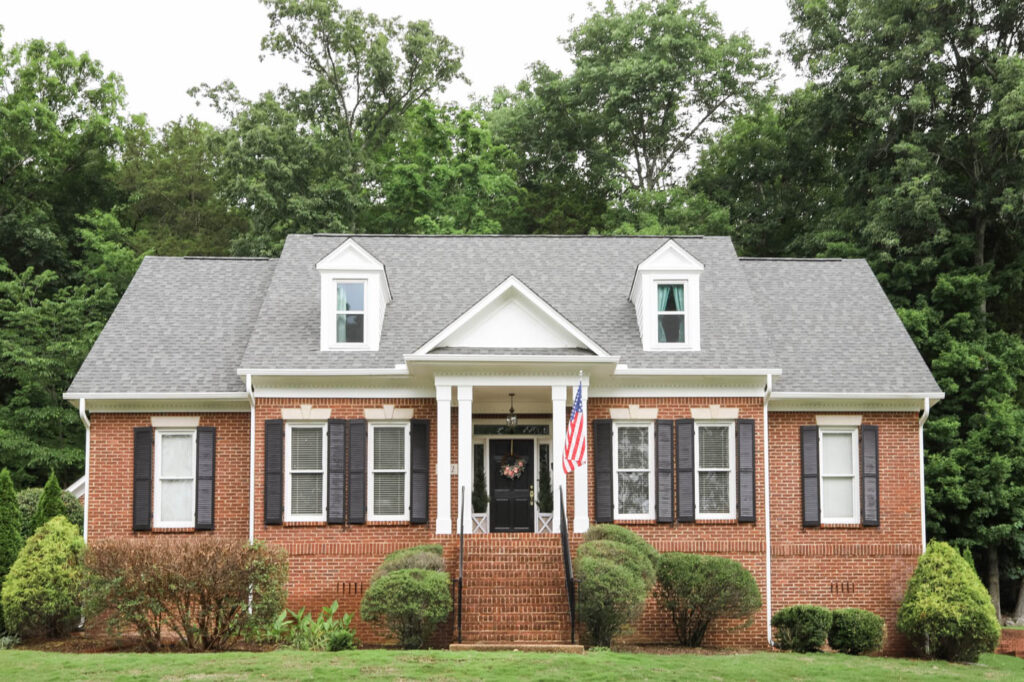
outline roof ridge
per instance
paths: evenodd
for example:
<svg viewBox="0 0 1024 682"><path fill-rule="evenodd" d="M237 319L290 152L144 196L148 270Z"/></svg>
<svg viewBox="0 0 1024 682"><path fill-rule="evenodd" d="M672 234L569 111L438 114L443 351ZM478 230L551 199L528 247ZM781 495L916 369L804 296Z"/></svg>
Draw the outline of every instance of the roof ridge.
<svg viewBox="0 0 1024 682"><path fill-rule="evenodd" d="M276 258L270 257L250 257L228 256L198 256L191 255L178 257L170 256L159 256L157 257L172 258L179 258L185 260L200 260L223 261L264 261L277 260Z"/></svg>
<svg viewBox="0 0 1024 682"><path fill-rule="evenodd" d="M840 262L862 260L864 259L855 259L831 257L757 257L737 256L740 261L771 261L794 262Z"/></svg>
<svg viewBox="0 0 1024 682"><path fill-rule="evenodd" d="M570 238L587 239L701 239L709 238L732 239L727 235L622 235L560 234L426 234L364 233L314 233L310 234L292 233L288 237L298 236L302 237L355 238L368 238L390 237L413 238L486 238L491 239L508 238L512 239L531 238L545 238L566 239Z"/></svg>

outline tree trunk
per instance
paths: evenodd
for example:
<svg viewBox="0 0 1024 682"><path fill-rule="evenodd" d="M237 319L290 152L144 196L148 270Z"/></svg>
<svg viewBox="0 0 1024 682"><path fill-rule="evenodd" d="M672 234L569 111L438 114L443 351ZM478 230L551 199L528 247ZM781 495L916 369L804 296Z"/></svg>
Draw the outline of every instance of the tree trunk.
<svg viewBox="0 0 1024 682"><path fill-rule="evenodd" d="M1019 623L1022 618L1024 618L1024 577L1022 577L1019 584L1017 600L1013 614L1013 618Z"/></svg>
<svg viewBox="0 0 1024 682"><path fill-rule="evenodd" d="M997 548L993 547L988 549L988 586L990 597L995 608L997 618L1001 620L1000 596L999 581L999 557Z"/></svg>

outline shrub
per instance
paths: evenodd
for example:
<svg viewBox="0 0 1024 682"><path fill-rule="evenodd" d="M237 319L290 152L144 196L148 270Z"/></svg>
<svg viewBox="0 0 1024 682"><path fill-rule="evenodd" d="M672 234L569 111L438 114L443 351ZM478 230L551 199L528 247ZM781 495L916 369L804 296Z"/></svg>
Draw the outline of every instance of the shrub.
<svg viewBox="0 0 1024 682"><path fill-rule="evenodd" d="M776 643L782 649L805 653L819 651L825 643L831 626L832 614L827 608L811 605L795 605L779 610L772 618L771 624L776 630Z"/></svg>
<svg viewBox="0 0 1024 682"><path fill-rule="evenodd" d="M4 619L8 631L21 637L56 636L65 634L78 624L81 611L79 603L82 580L81 556L84 545L79 531L61 515L48 521L27 541L5 579L1 595Z"/></svg>
<svg viewBox="0 0 1024 682"><path fill-rule="evenodd" d="M439 624L445 620L452 611L452 602L449 577L447 573L417 569L401 569L384 574L373 581L364 596L361 605L361 618L368 623L379 622L397 638L399 646L406 649L423 647Z"/></svg>
<svg viewBox="0 0 1024 682"><path fill-rule="evenodd" d="M738 562L722 557L670 552L660 556L657 566L657 597L659 605L669 612L680 644L693 647L700 646L710 623L719 618L748 619L744 626L749 625L751 616L761 605L760 592L752 574Z"/></svg>
<svg viewBox="0 0 1024 682"><path fill-rule="evenodd" d="M43 490L42 486L33 488L27 488L17 492L17 502L21 517L21 529L22 537L27 538L34 533L33 520ZM62 513L69 522L78 527L80 532L83 528L84 518L84 508L77 498L69 492L61 491L61 498Z"/></svg>
<svg viewBox="0 0 1024 682"><path fill-rule="evenodd" d="M291 620L286 627L285 640L297 649L321 651L337 651L354 649L356 645L355 634L351 627L351 614L344 614L341 619L334 618L339 606L336 600L330 607L325 607L316 619L302 608L297 612L290 612Z"/></svg>
<svg viewBox="0 0 1024 682"><path fill-rule="evenodd" d="M611 524L599 524L590 527L584 537L585 542L601 540L607 540L626 544L636 548L649 559L652 565L657 565L659 553L642 538L628 528Z"/></svg>
<svg viewBox="0 0 1024 682"><path fill-rule="evenodd" d="M598 646L610 646L611 640L628 624L640 615L648 592L647 588L638 574L607 559L583 555L577 561L575 575L580 581L578 605L580 619L586 628L592 643Z"/></svg>
<svg viewBox="0 0 1024 682"><path fill-rule="evenodd" d="M655 574L655 568L647 557L635 546L607 540L597 540L582 543L579 547L577 553L578 558L586 556L608 560L631 571L639 576L648 590L654 584Z"/></svg>
<svg viewBox="0 0 1024 682"><path fill-rule="evenodd" d="M150 538L145 542L118 540L91 544L86 554L88 612L104 620L114 632L130 626L137 632L146 648L154 650L160 646L162 633L168 629L190 650L221 650L229 648L242 638L254 638L282 611L287 565L285 554L259 543L252 545L244 541L226 540L208 536L179 536L164 538Z"/></svg>
<svg viewBox="0 0 1024 682"><path fill-rule="evenodd" d="M885 632L885 623L881 617L869 611L853 608L833 610L832 615L832 623L828 635L828 643L831 648L842 653L854 655L859 655L880 650L883 644Z"/></svg>
<svg viewBox="0 0 1024 682"><path fill-rule="evenodd" d="M55 474L52 470L40 496L32 517L32 533L50 519L63 513L63 506L61 500L62 489Z"/></svg>
<svg viewBox="0 0 1024 682"><path fill-rule="evenodd" d="M548 456L541 458L540 469L538 475L538 488L536 497L538 512L546 514L552 513L554 504L551 477L551 465L550 454Z"/></svg>
<svg viewBox="0 0 1024 682"><path fill-rule="evenodd" d="M0 586L17 557L24 543L21 528L21 517L12 480L8 469L4 468L0 473ZM3 624L2 609L0 604L0 628Z"/></svg>
<svg viewBox="0 0 1024 682"><path fill-rule="evenodd" d="M471 502L473 513L482 514L486 512L490 500L488 494L485 473L486 461L481 457L476 458L476 464L471 495Z"/></svg>
<svg viewBox="0 0 1024 682"><path fill-rule="evenodd" d="M931 541L928 545L909 581L907 590L898 614L898 627L922 655L953 661L976 662L980 654L993 651L999 642L1000 630L995 611L988 594L977 575L956 549L943 542Z"/></svg>
<svg viewBox="0 0 1024 682"><path fill-rule="evenodd" d="M414 569L437 571L444 571L444 564L441 545L421 545L396 551L386 556L381 564L374 573L372 580L375 580L381 576L397 570Z"/></svg>

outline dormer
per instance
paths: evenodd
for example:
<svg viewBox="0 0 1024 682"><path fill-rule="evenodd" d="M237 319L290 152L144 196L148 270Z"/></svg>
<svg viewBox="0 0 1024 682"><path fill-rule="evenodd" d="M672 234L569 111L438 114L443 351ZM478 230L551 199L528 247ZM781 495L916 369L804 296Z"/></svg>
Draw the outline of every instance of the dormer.
<svg viewBox="0 0 1024 682"><path fill-rule="evenodd" d="M702 264L682 248L674 240L670 240L638 266L630 293L630 300L634 303L644 351L700 351L700 276L704 269Z"/></svg>
<svg viewBox="0 0 1024 682"><path fill-rule="evenodd" d="M320 296L321 321L320 350L325 351L378 351L385 309L391 298L384 266L351 238L316 264L321 279Z"/></svg>

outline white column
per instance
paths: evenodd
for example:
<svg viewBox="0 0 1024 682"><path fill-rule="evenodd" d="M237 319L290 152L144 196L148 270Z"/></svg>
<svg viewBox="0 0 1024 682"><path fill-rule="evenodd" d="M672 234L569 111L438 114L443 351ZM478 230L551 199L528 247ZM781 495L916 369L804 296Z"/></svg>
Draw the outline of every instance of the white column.
<svg viewBox="0 0 1024 682"><path fill-rule="evenodd" d="M585 465L577 467L574 471L574 514L572 528L574 533L585 533L589 527L588 492L588 472L590 468L590 456L586 453L584 461ZM584 427L587 431L587 441L588 451L590 450L589 425L587 419L588 411L587 407L588 391L588 385L583 385L581 389L582 393L581 400Z"/></svg>
<svg viewBox="0 0 1024 682"><path fill-rule="evenodd" d="M451 505L451 399L452 391L451 386L436 386L437 417L436 424L437 459L436 466L436 495L437 501L436 534L452 534Z"/></svg>
<svg viewBox="0 0 1024 682"><path fill-rule="evenodd" d="M472 519L468 511L470 507L468 499L472 493L473 471L473 448L472 409L473 387L460 384L457 388L458 410L458 484L460 493L458 498L459 502L458 516L459 522L465 533L472 533ZM467 514L467 519L462 519L463 513Z"/></svg>
<svg viewBox="0 0 1024 682"><path fill-rule="evenodd" d="M562 459L564 455L566 428L565 414L566 404L566 385L560 385L551 387L552 401L552 429L551 427L553 469L552 484L554 496L553 513L552 517L554 532L560 532L561 516L561 500L566 488L566 476L563 468Z"/></svg>

